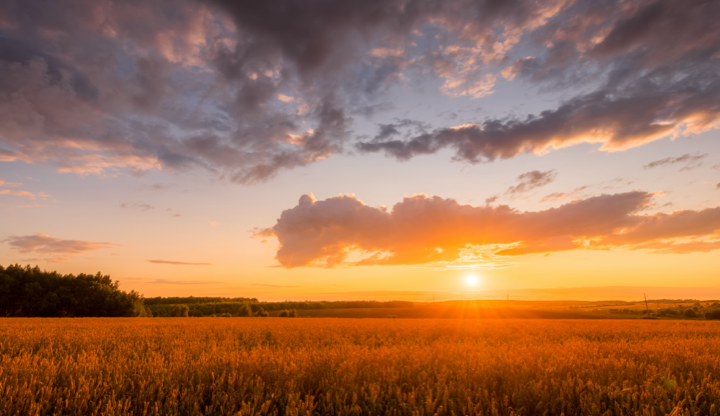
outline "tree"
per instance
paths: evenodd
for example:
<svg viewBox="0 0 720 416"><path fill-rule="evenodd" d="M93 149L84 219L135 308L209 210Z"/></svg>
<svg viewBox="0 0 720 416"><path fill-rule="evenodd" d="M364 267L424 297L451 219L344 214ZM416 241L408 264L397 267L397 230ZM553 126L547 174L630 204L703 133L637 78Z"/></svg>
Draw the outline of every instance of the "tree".
<svg viewBox="0 0 720 416"><path fill-rule="evenodd" d="M291 309L289 310L281 310L278 316L281 317L298 317L297 312L295 309Z"/></svg>
<svg viewBox="0 0 720 416"><path fill-rule="evenodd" d="M711 320L720 320L720 310L713 310L715 311L706 312L705 315L706 319Z"/></svg>
<svg viewBox="0 0 720 416"><path fill-rule="evenodd" d="M27 317L119 317L146 316L147 312L141 295L133 291L128 293L119 289L119 282L113 280L108 276L98 273L94 275L80 274L76 276L71 274L66 275L44 271L37 267L16 265L5 267L0 266L0 316Z"/></svg>
<svg viewBox="0 0 720 416"><path fill-rule="evenodd" d="M238 315L237 316L243 317L247 317L252 316L252 310L248 304L244 303L239 309L238 311Z"/></svg>
<svg viewBox="0 0 720 416"><path fill-rule="evenodd" d="M684 316L688 318L695 318L697 314L696 313L693 309L689 309L684 312Z"/></svg>
<svg viewBox="0 0 720 416"><path fill-rule="evenodd" d="M174 306L172 311L171 314L172 317L188 317L189 315L189 309L188 305L182 304L180 305L172 305Z"/></svg>

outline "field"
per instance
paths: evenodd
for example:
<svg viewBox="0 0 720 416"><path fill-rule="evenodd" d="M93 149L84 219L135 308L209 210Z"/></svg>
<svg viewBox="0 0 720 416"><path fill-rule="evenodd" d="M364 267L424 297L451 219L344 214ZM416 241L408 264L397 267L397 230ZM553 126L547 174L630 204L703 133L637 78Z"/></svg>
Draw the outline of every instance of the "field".
<svg viewBox="0 0 720 416"><path fill-rule="evenodd" d="M572 302L514 302L513 306L505 307L504 302L492 301L452 301L448 302L427 303L417 302L411 307L375 308L298 309L297 314L302 317L369 318L384 318L388 317L405 318L440 319L506 319L510 318L521 319L640 319L647 316L656 319L704 319L705 312L720 311L717 303L705 302L701 304L692 302L681 302L663 305L672 307L673 314L661 314L660 311L670 311L670 309L661 309L655 305L646 312L646 303L633 303L627 302L619 304L612 303L604 304L585 302L579 305L566 305ZM693 318L687 318L682 314L693 307L697 315ZM270 310L270 316L278 316L279 310Z"/></svg>
<svg viewBox="0 0 720 416"><path fill-rule="evenodd" d="M384 318L388 317L403 318L438 319L506 319L510 318L521 319L625 319L630 317L619 315L610 315L605 311L570 310L566 309L560 310L524 308L515 308L459 307L452 305L430 305L417 304L410 308L357 308L297 310L297 314L301 317L326 318L330 317L337 318ZM279 311L271 311L269 316L277 316ZM633 316L632 318L639 318L642 316Z"/></svg>
<svg viewBox="0 0 720 416"><path fill-rule="evenodd" d="M630 415L717 416L720 399L720 323L709 321L577 320L464 320L219 318L9 319L0 320L0 415L224 415L228 414L329 415Z"/></svg>

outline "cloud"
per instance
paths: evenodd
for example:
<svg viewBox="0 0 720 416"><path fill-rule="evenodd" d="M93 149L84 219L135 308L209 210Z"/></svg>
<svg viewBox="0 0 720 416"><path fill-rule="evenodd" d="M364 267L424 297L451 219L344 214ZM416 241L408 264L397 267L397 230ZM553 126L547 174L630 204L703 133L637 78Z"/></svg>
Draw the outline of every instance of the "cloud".
<svg viewBox="0 0 720 416"><path fill-rule="evenodd" d="M18 183L8 182L2 179L0 179L0 186L11 187L17 187L22 185L22 183Z"/></svg>
<svg viewBox="0 0 720 416"><path fill-rule="evenodd" d="M169 189L175 185L169 184L155 183L153 184L147 185L143 185L139 188L143 190L156 191L163 191Z"/></svg>
<svg viewBox="0 0 720 416"><path fill-rule="evenodd" d="M210 263L202 263L182 262L178 261L156 260L148 260L148 262L156 264L180 265L187 266L207 266L212 264Z"/></svg>
<svg viewBox="0 0 720 416"><path fill-rule="evenodd" d="M522 174L517 178L520 183L509 188L505 193L514 196L525 193L544 186L554 181L557 176L557 172L553 170L542 172L535 170Z"/></svg>
<svg viewBox="0 0 720 416"><path fill-rule="evenodd" d="M524 117L498 117L450 128L441 128L403 140L375 140L360 142L356 146L362 152L383 152L402 161L418 155L435 153L444 148L455 149L455 159L475 163L511 158L524 153L538 154L582 143L597 143L603 151L620 151L666 137L689 136L720 126L720 78L718 74L719 60L712 58L720 53L720 30L707 13L720 13L720 5L704 1L676 2L659 0L651 3L629 2L622 9L611 2L576 2L532 34L537 54L519 59L501 72L508 81L517 77L555 89L586 87L588 79L598 80L600 85L590 92L573 96L554 108Z"/></svg>
<svg viewBox="0 0 720 416"><path fill-rule="evenodd" d="M508 159L524 153L536 154L584 143L598 143L602 151L618 151L639 146L666 137L695 134L720 125L720 94L720 78L715 74L705 74L699 77L687 77L675 82L648 78L634 85L608 86L597 91L573 98L553 110L548 110L525 118L491 119L478 123L439 129L403 140L374 140L357 143L356 147L362 152L381 152L400 160L407 160L418 155L435 153L444 148L455 149L455 159L471 163L489 162L498 159Z"/></svg>
<svg viewBox="0 0 720 416"><path fill-rule="evenodd" d="M116 244L104 242L92 242L76 240L66 240L58 238L53 238L46 234L39 233L35 235L25 236L12 236L5 240L9 245L20 253L26 254L33 253L48 255L59 261L77 254L82 254L88 252L117 247Z"/></svg>
<svg viewBox="0 0 720 416"><path fill-rule="evenodd" d="M26 197L33 200L37 198L44 199L48 198L46 194L41 192L39 193L34 193L27 191L11 189L0 189L0 195L12 195L17 196ZM0 187L7 187L16 188L23 185L22 183L8 182L0 178Z"/></svg>
<svg viewBox="0 0 720 416"><path fill-rule="evenodd" d="M532 57L527 57L516 61L510 66L501 71L501 75L507 80L511 81L519 74L527 73L531 73L538 67L538 63L536 58Z"/></svg>
<svg viewBox="0 0 720 416"><path fill-rule="evenodd" d="M225 282L215 281L189 280L183 280L163 279L159 278L155 279L143 278L131 278L124 278L123 280L139 281L140 282L150 284L158 284L181 285L198 285L221 284Z"/></svg>
<svg viewBox="0 0 720 416"><path fill-rule="evenodd" d="M303 195L296 207L283 211L274 227L259 231L262 236L274 235L280 243L276 258L283 267L290 268L308 266L334 267L344 263L352 252L358 252L362 258L353 265L379 265L420 264L444 262L481 262L488 257L482 253L487 250L495 257L580 249L660 249L646 244L663 244L662 249L678 252L701 251L713 246L720 224L720 207L697 211L687 210L670 213L641 214L653 205L653 194L635 191L609 195L605 194L571 202L556 208L533 212L521 212L506 206L480 206L462 205L453 200L435 196L417 195L405 198L388 210L368 206L353 196L339 196L317 202L311 195ZM687 239L708 244L687 245Z"/></svg>
<svg viewBox="0 0 720 416"><path fill-rule="evenodd" d="M619 151L665 137L694 134L718 127L720 30L714 19L720 11L717 1L626 1L621 8L612 1L487 1L351 0L338 4L324 0L309 3L286 0L256 2L179 0L119 1L66 0L62 6L47 7L21 0L7 0L3 5L3 33L0 39L0 160L53 165L58 171L83 175L114 175L126 170L203 171L234 183L253 183L269 179L284 170L306 166L357 148L365 152L384 152L401 160L451 147L457 159L473 163L514 157L523 153L537 154L581 143L596 143L605 151ZM351 116L371 117L388 108L389 92L395 86L437 85L437 92L452 97L479 98L491 94L501 76L504 82L528 82L547 89L565 90L567 99L532 116L503 115L455 127L433 126L418 134L410 127L356 143L362 133Z"/></svg>
<svg viewBox="0 0 720 416"><path fill-rule="evenodd" d="M540 199L539 203L556 202L578 197L583 193L581 192L589 188L589 186L582 186L577 188L570 192L558 192L547 195Z"/></svg>
<svg viewBox="0 0 720 416"><path fill-rule="evenodd" d="M654 242L637 245L634 249L650 250L651 253L658 254L686 254L700 252L708 252L720 249L720 240L715 240L713 241L694 241L677 243L671 242Z"/></svg>
<svg viewBox="0 0 720 416"><path fill-rule="evenodd" d="M657 167L668 165L671 165L679 163L683 163L687 164L680 171L690 170L700 166L702 162L701 161L708 156L708 154L694 155L686 154L678 157L669 157L662 159L654 161L648 164L643 166L645 170L646 169L651 169Z"/></svg>
<svg viewBox="0 0 720 416"><path fill-rule="evenodd" d="M136 209L142 211L146 211L154 209L155 207L151 205L142 203L137 203L133 202L131 203L121 203L120 206L121 208L132 209Z"/></svg>
<svg viewBox="0 0 720 416"><path fill-rule="evenodd" d="M22 196L27 197L31 199L35 199L36 195L32 193L27 191L14 190L10 190L4 189L6 190L0 190L0 195L9 195Z"/></svg>

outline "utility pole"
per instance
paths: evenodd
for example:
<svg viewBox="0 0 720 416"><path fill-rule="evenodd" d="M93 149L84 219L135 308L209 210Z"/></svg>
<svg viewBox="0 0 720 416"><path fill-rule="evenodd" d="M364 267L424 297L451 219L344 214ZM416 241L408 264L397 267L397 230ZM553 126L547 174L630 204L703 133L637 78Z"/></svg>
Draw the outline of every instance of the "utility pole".
<svg viewBox="0 0 720 416"><path fill-rule="evenodd" d="M509 294L507 294L507 305L508 309L510 307L509 298Z"/></svg>
<svg viewBox="0 0 720 416"><path fill-rule="evenodd" d="M646 307L647 314L649 314L649 308L646 294L644 294L645 299Z"/></svg>

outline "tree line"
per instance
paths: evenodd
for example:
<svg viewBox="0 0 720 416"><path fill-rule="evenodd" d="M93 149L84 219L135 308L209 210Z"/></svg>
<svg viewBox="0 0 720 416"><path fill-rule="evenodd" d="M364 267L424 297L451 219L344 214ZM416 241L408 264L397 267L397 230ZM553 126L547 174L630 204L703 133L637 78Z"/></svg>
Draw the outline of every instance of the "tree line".
<svg viewBox="0 0 720 416"><path fill-rule="evenodd" d="M148 316L148 311L145 306L141 295L134 291L126 292L119 289L119 282L112 280L109 276L98 273L94 275L84 274L74 275L70 274L64 275L54 272L43 271L39 267L21 266L16 264L6 267L0 266L0 316L13 317L125 317Z"/></svg>
<svg viewBox="0 0 720 416"><path fill-rule="evenodd" d="M221 303L235 303L258 302L258 298L238 297L233 298L227 297L196 297L190 296L188 297L159 297L145 298L144 301L145 305L164 305L187 304Z"/></svg>
<svg viewBox="0 0 720 416"><path fill-rule="evenodd" d="M361 308L404 308L413 307L413 302L400 301L307 301L261 302L251 297L163 297L145 298L135 291L125 292L119 288L119 282L99 272L94 275L87 274L67 275L42 270L38 267L16 265L0 266L0 317L193 317L221 316L228 317L268 317L271 311L278 317L298 317L297 310ZM720 320L720 303L696 302L690 307L665 308L654 311L652 315L660 317Z"/></svg>
<svg viewBox="0 0 720 416"><path fill-rule="evenodd" d="M145 298L135 291L125 292L119 288L119 282L99 273L95 274L66 275L42 270L38 267L16 265L0 266L0 316L9 317L174 317L233 316L269 316L269 311L279 311L278 316L297 317L297 310L352 308L386 308L413 307L413 302L393 301L386 302L372 301L353 301L259 302L257 298L245 297L162 297Z"/></svg>
<svg viewBox="0 0 720 416"><path fill-rule="evenodd" d="M150 312L154 317L205 317L210 316L233 317L266 317L270 314L256 303L238 302L227 302L223 303L200 303L178 304L152 304L146 306Z"/></svg>

